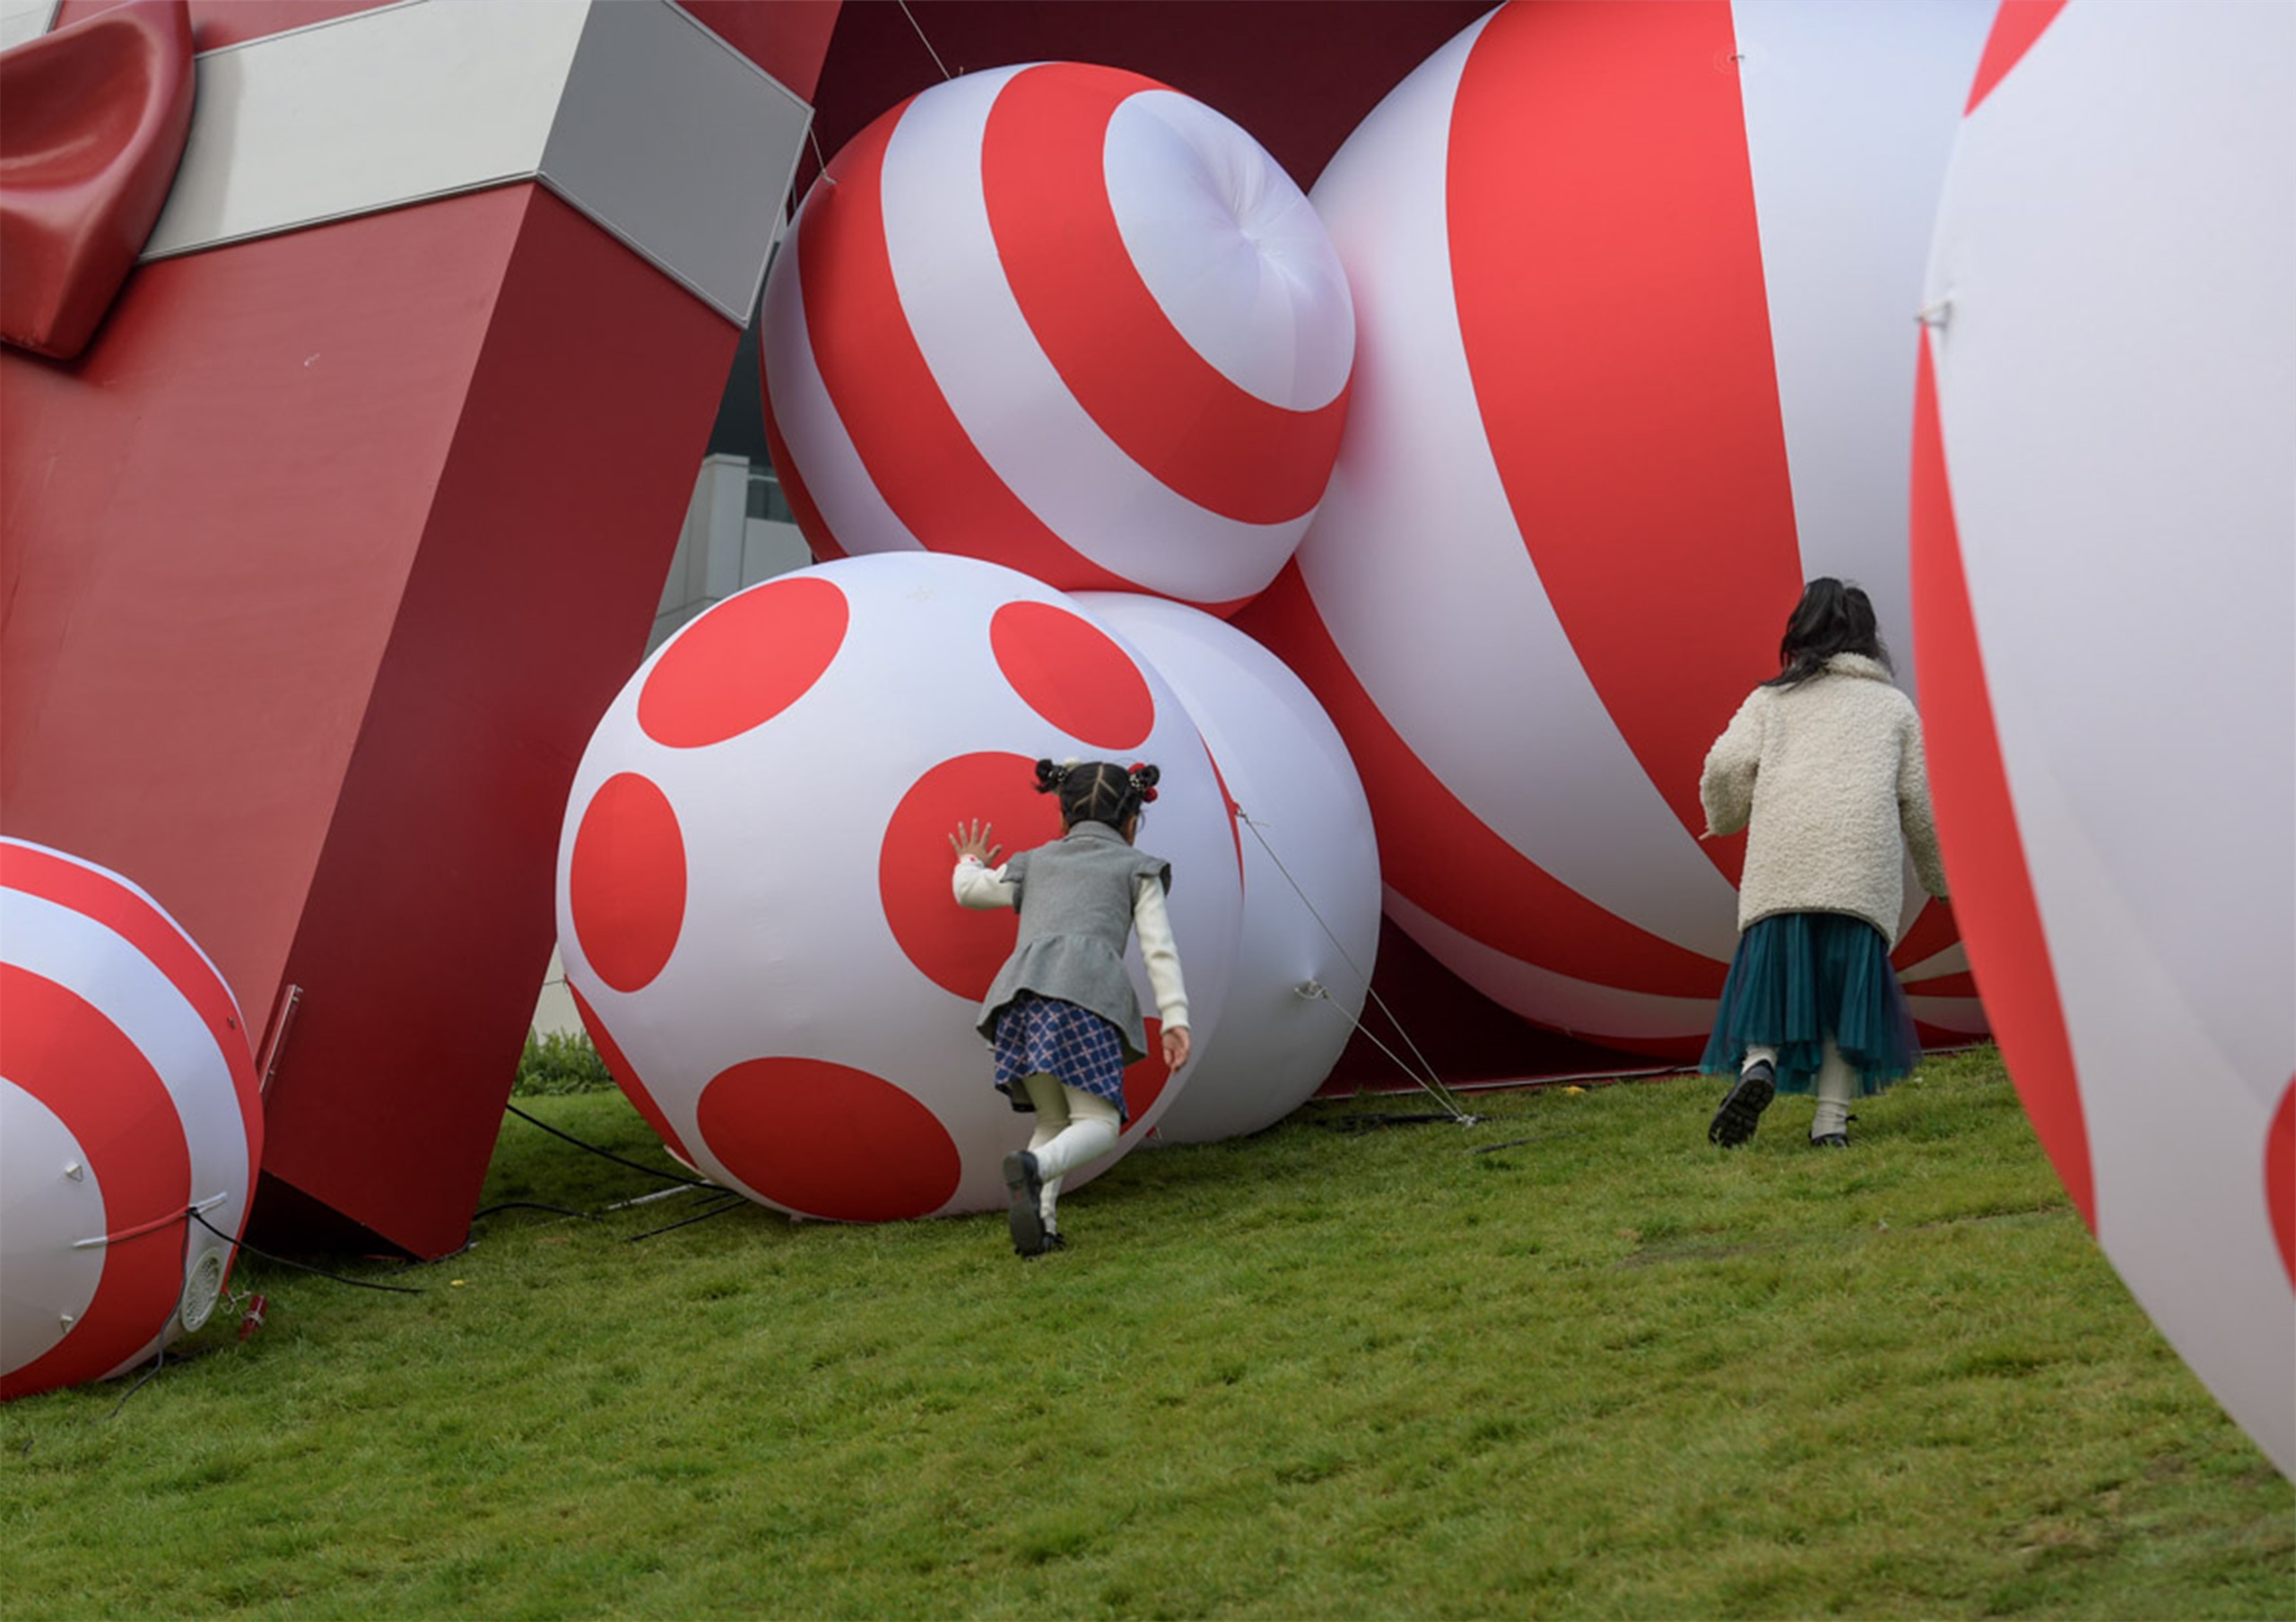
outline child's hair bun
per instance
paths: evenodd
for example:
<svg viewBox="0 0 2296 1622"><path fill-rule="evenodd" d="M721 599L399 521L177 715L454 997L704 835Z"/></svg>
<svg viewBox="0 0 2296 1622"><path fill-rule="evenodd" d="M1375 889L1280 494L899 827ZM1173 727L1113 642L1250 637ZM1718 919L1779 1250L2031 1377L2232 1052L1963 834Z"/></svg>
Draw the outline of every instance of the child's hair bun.
<svg viewBox="0 0 2296 1622"><path fill-rule="evenodd" d="M1048 759L1040 759L1035 762L1036 792L1042 794L1057 792L1066 782L1070 774L1070 763L1057 764Z"/></svg>
<svg viewBox="0 0 2296 1622"><path fill-rule="evenodd" d="M1135 762L1128 769L1129 785L1140 803L1152 802L1157 798L1156 785L1161 777L1160 768L1152 763Z"/></svg>

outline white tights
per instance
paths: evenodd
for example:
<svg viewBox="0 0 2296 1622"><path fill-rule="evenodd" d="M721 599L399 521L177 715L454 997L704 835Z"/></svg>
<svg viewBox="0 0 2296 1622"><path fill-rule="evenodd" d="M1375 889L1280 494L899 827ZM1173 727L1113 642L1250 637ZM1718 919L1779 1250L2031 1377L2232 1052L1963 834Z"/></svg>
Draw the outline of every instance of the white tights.
<svg viewBox="0 0 2296 1622"><path fill-rule="evenodd" d="M1102 1156L1113 1148L1120 1133L1121 1117L1115 1105L1091 1093L1064 1084L1049 1073L1039 1072L1023 1077L1022 1083L1038 1117L1028 1147L1036 1158L1043 1189L1039 1211L1047 1231L1057 1231L1056 1205L1063 1175Z"/></svg>
<svg viewBox="0 0 2296 1622"><path fill-rule="evenodd" d="M1822 1064L1815 1080L1816 1106L1810 1131L1812 1139L1846 1132L1849 1105L1855 1094L1855 1073L1831 1037L1824 1038ZM1776 1067L1779 1050L1768 1045L1747 1045L1741 1068L1765 1060Z"/></svg>

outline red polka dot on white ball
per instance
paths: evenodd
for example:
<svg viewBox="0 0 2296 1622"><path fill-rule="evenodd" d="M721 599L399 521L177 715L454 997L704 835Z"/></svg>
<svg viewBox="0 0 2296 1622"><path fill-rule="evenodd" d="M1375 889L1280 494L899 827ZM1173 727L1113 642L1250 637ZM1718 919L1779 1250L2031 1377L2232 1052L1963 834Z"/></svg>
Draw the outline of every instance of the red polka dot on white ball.
<svg viewBox="0 0 2296 1622"><path fill-rule="evenodd" d="M1477 989L1539 1023L1655 1056L1693 1057L1704 1042L1735 938L1736 840L1704 843L1697 789L1702 756L1751 687L1776 672L1777 637L1807 577L1837 574L1868 587L1908 684L1914 684L1905 583L1907 471L1920 267L1942 176L1990 8L1911 0L1897 5L1520 5L1500 8L1422 64L1354 132L1313 188L1355 291L1361 355L1333 484L1294 563L1247 620L1309 682L1346 739L1372 798L1392 919ZM1896 958L1931 1039L1983 1029L1952 922L1911 884Z"/></svg>
<svg viewBox="0 0 2296 1622"><path fill-rule="evenodd" d="M1928 272L1923 406L1916 444L1916 589L1941 844L2004 1054L2044 1146L2121 1277L2186 1361L2283 1472L2296 1472L2296 12L2285 5L2122 6L2005 6L1955 151Z"/></svg>
<svg viewBox="0 0 2296 1622"><path fill-rule="evenodd" d="M1055 62L973 73L928 90L882 117L841 151L810 191L778 254L762 301L762 365L775 464L817 557L923 548L1003 562L1063 588L1145 590L1225 613L1265 587L1295 547L1325 490L1346 405L1355 335L1348 284L1320 221L1292 179L1246 132L1208 107L1151 79L1110 67Z"/></svg>
<svg viewBox="0 0 2296 1622"><path fill-rule="evenodd" d="M764 1203L804 1216L867 1221L1003 1208L1002 1156L1026 1142L1028 1120L991 1087L989 1053L974 1028L978 1002L1016 937L1015 915L961 909L951 893L951 832L960 820L989 820L1005 855L1059 836L1057 803L1032 787L1036 758L1155 761L1164 775L1139 843L1175 869L1170 906L1199 1044L1215 1044L1237 941L1241 880L1236 832L1204 741L1170 689L1069 597L1013 571L967 558L899 554L835 560L754 586L698 616L643 665L601 720L576 776L559 861L559 932L569 980L619 1080L672 1149L712 1177ZM1150 1022L1152 1056L1127 1071L1126 1149L1151 1131L1190 1073L1168 1082ZM1132 967L1144 1008L1154 1009L1134 948Z"/></svg>
<svg viewBox="0 0 2296 1622"><path fill-rule="evenodd" d="M236 1002L212 963L154 898L118 874L49 847L0 838L0 1397L10 1398L122 1373L205 1322L218 1303L247 1215L262 1144L262 1114L249 1045Z"/></svg>

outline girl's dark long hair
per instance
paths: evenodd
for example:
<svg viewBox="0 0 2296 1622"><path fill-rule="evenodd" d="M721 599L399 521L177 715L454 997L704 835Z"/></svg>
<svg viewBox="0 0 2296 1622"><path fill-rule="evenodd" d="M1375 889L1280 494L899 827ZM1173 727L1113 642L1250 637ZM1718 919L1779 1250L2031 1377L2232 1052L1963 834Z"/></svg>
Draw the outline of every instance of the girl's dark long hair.
<svg viewBox="0 0 2296 1622"><path fill-rule="evenodd" d="M1762 685L1790 689L1821 672L1833 655L1845 653L1860 655L1892 669L1891 658L1878 634L1877 620L1869 597L1861 588L1828 576L1811 580L1788 620L1779 646L1780 672Z"/></svg>

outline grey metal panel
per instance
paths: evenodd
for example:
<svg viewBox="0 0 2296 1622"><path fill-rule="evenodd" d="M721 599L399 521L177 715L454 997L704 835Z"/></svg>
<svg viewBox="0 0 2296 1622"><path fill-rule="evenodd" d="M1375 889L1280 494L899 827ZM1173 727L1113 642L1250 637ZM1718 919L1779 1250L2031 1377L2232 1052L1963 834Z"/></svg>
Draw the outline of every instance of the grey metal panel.
<svg viewBox="0 0 2296 1622"><path fill-rule="evenodd" d="M787 189L812 119L808 105L667 0L601 0L592 5L542 165L544 183L737 323L746 324L754 305Z"/></svg>

